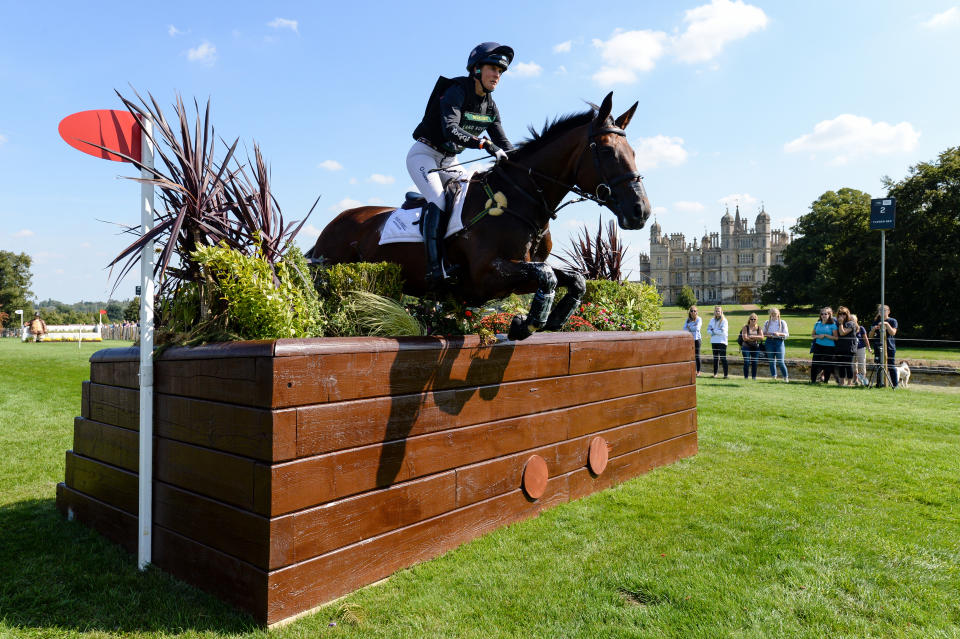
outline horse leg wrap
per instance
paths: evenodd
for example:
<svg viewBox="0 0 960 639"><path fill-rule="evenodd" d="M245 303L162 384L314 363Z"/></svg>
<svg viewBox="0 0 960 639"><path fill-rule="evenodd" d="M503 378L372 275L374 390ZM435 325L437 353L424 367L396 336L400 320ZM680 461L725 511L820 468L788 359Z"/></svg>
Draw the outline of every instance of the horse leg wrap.
<svg viewBox="0 0 960 639"><path fill-rule="evenodd" d="M534 331L542 328L546 322L553 303L555 293L552 290L546 293L539 289L534 296L527 318L526 324L531 325Z"/></svg>
<svg viewBox="0 0 960 639"><path fill-rule="evenodd" d="M546 330L560 330L573 314L579 306L582 298L568 294L564 296L554 309L549 318L546 326Z"/></svg>

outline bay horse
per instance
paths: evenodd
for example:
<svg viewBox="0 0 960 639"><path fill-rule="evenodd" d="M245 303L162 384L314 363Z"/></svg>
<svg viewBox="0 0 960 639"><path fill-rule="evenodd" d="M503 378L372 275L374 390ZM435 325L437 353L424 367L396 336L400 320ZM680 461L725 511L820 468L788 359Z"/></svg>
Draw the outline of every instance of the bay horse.
<svg viewBox="0 0 960 639"><path fill-rule="evenodd" d="M509 159L473 176L465 197L462 213L463 230L445 239L444 249L445 261L456 268L459 274L449 293L471 307L515 293L535 293L528 314L513 317L507 338L514 340L524 339L538 329L559 330L577 308L585 291L585 280L579 273L560 270L545 264L553 246L548 225L564 197L571 191L608 208L615 214L621 229L641 229L652 211L624 131L637 109L638 102L616 119L611 118L612 91L600 104L583 113L560 118L518 146ZM405 281L404 292L418 297L430 292L423 283L426 263L422 242L379 245L379 236L393 208L365 206L343 211L325 227L307 257L324 263L375 262L385 261L400 264ZM481 215L490 192L500 191L508 198L502 215ZM557 285L566 287L566 294L551 311Z"/></svg>

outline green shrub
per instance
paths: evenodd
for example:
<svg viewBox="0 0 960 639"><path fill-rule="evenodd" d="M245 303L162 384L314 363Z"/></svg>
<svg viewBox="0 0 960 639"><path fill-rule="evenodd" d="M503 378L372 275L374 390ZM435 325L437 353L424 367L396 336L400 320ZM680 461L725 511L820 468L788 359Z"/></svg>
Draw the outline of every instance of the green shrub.
<svg viewBox="0 0 960 639"><path fill-rule="evenodd" d="M617 282L609 280L588 280L583 302L596 304L608 310L613 318L609 330L655 331L662 329L661 314L662 299L654 286L648 283L630 282Z"/></svg>
<svg viewBox="0 0 960 639"><path fill-rule="evenodd" d="M686 310L698 303L693 289L689 285L684 285L678 295L676 305L680 308Z"/></svg>
<svg viewBox="0 0 960 639"><path fill-rule="evenodd" d="M310 337L323 335L325 322L320 301L309 277L307 264L300 250L292 246L276 266L279 283L275 282L270 264L259 255L247 256L221 245L214 247L203 247L193 252L192 257L203 269L211 289L210 298L219 303L213 311L221 328L244 339L267 339L287 337Z"/></svg>
<svg viewBox="0 0 960 639"><path fill-rule="evenodd" d="M353 263L311 266L313 281L320 296L325 299L345 299L351 292L362 291L399 301L402 297L403 280L400 265L382 261L381 263Z"/></svg>
<svg viewBox="0 0 960 639"><path fill-rule="evenodd" d="M425 334L424 327L398 302L391 298L364 291L357 291L350 294L344 305L345 309L353 315L357 326L363 335L392 336L421 336Z"/></svg>

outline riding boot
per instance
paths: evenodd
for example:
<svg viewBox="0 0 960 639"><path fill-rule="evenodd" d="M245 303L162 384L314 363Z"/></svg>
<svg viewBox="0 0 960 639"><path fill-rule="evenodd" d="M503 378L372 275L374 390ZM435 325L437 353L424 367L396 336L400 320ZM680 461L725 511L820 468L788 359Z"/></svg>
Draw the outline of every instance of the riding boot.
<svg viewBox="0 0 960 639"><path fill-rule="evenodd" d="M429 203L423 208L421 224L421 228L424 238L426 261L426 267L424 279L428 291L437 287L446 279L442 263L442 248L443 234L440 227L443 214L442 210L434 203Z"/></svg>

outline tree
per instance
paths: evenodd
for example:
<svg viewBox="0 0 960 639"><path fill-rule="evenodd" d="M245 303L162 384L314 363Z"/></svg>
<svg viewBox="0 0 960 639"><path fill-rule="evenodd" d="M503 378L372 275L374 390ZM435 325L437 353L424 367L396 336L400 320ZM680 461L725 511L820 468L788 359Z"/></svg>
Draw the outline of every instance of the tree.
<svg viewBox="0 0 960 639"><path fill-rule="evenodd" d="M792 229L797 237L785 249L783 255L784 264L771 266L768 278L759 291L762 304L812 305L817 306L844 304L862 315L875 306L879 290L879 239L869 232L869 217L870 195L855 189L843 188L838 191L827 191L811 204L810 213L800 217Z"/></svg>
<svg viewBox="0 0 960 639"><path fill-rule="evenodd" d="M917 164L910 169L908 176L898 182L883 178L888 194L897 199L896 228L887 232L887 255L886 298L892 314L900 323L901 329L911 337L960 339L960 298L957 293L960 276L960 147L952 147L940 154L936 161ZM879 289L878 281L873 299L878 301ZM873 237L873 243L879 246L879 237Z"/></svg>
<svg viewBox="0 0 960 639"><path fill-rule="evenodd" d="M26 300L34 295L29 289L31 278L30 267L32 263L30 256L24 253L17 254L9 251L0 250L0 310L8 312L12 317L16 309L23 309L25 315L32 309L32 305Z"/></svg>
<svg viewBox="0 0 960 639"><path fill-rule="evenodd" d="M678 295L677 300L677 306L683 309L686 309L697 304L697 300L693 290L690 286L684 285Z"/></svg>
<svg viewBox="0 0 960 639"><path fill-rule="evenodd" d="M138 295L126 305L123 310L123 320L130 322L139 322L139 315L140 299Z"/></svg>

